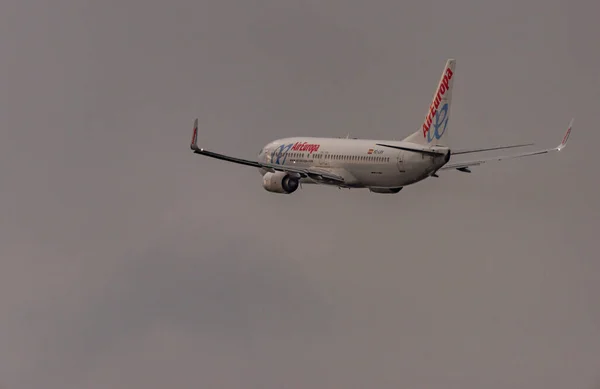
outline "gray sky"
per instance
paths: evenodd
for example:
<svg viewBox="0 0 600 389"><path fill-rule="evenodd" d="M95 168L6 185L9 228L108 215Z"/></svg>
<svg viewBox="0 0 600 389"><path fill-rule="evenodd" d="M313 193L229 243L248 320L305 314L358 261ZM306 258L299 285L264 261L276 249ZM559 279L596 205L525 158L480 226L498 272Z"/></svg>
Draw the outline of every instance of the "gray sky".
<svg viewBox="0 0 600 389"><path fill-rule="evenodd" d="M3 389L160 388L503 388L598 388L600 384L600 263L595 248L600 215L598 175L595 168L600 57L598 49L600 3L591 1L520 0L498 1L279 1L160 1L4 0L0 6L0 124L0 218L0 383ZM193 118L200 117L200 140L210 148L251 159L272 138L299 135L400 139L419 128L447 57L458 59L450 131L452 145L458 148L533 141L540 147L558 145L571 116L577 118L568 148L563 153L484 165L470 175L452 171L391 196L311 186L288 197L264 192L258 171L193 155L189 149Z"/></svg>

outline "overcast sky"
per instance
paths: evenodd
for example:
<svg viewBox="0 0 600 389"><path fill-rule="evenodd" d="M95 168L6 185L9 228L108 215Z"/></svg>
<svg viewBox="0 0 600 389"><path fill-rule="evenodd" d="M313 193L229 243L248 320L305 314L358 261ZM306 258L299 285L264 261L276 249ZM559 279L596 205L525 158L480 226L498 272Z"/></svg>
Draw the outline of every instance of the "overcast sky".
<svg viewBox="0 0 600 389"><path fill-rule="evenodd" d="M539 0L478 1L292 0L165 1L3 0L0 5L0 218L0 385L1 389L198 388L385 388L598 389L600 385L600 260L596 248L600 223L600 187L594 154L598 144L600 2ZM472 175L450 171L391 195L309 186L287 197L264 191L257 170L193 155L189 148L193 119L199 117L201 143L210 149L252 159L273 138L298 135L402 139L420 127L445 62L450 56L457 60L449 134L451 145L459 148L534 141L537 147L557 146L571 117L575 117L574 129L565 152L474 167Z"/></svg>

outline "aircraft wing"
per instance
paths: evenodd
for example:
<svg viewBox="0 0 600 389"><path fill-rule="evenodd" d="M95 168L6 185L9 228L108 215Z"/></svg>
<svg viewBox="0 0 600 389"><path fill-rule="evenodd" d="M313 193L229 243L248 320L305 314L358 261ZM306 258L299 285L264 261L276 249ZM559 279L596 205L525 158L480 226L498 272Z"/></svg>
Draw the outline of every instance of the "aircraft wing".
<svg viewBox="0 0 600 389"><path fill-rule="evenodd" d="M198 119L195 119L194 124L193 135L190 147L195 153L222 160L243 165L261 168L271 172L279 171L291 173L294 176L303 178L308 177L318 182L329 183L340 185L345 185L345 179L341 176L325 169L296 167L276 164L266 163L243 159L218 153L201 148L197 145L198 131Z"/></svg>
<svg viewBox="0 0 600 389"><path fill-rule="evenodd" d="M319 168L302 168L290 166L276 164L258 163L259 166L267 170L275 171L279 171L291 173L295 174L301 177L307 177L320 182L327 182L336 183L342 185L347 181L340 175L334 173L325 169Z"/></svg>
<svg viewBox="0 0 600 389"><path fill-rule="evenodd" d="M529 146L534 145L534 143L528 143L526 144L521 144L511 145L492 147L482 148L464 149L452 150L452 155L455 155L471 153L496 150L513 148Z"/></svg>
<svg viewBox="0 0 600 389"><path fill-rule="evenodd" d="M561 143L557 147L548 149L523 153L514 155L494 157L490 158L469 161L449 163L443 166L440 170L445 170L454 169L465 172L470 172L469 167L473 166L477 166L490 161L497 161L518 158L549 153L562 150L566 146L573 124L574 119L572 119L566 132Z"/></svg>

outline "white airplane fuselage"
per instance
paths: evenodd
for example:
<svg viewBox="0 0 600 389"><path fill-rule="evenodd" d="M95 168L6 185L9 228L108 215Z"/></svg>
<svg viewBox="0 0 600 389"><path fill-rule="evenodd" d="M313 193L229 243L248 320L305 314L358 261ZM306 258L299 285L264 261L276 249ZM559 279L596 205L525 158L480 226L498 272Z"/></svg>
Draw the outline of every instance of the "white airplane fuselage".
<svg viewBox="0 0 600 389"><path fill-rule="evenodd" d="M435 156L376 145L381 144L403 147L415 147L415 144L401 141L375 140L343 138L299 137L292 137L275 140L267 144L258 155L258 162L301 168L307 168L326 169L345 178L346 187L381 189L398 189L420 181L428 177L448 162L450 154ZM316 183L311 178L301 178L300 183ZM263 177L270 172L260 167L260 172Z"/></svg>
<svg viewBox="0 0 600 389"><path fill-rule="evenodd" d="M572 126L571 121L561 143L557 147L506 156L448 163L451 157L456 155L528 146L532 144L524 144L468 149L450 149L447 139L456 60L448 59L433 95L421 127L401 141L393 141L347 138L303 137L293 137L274 140L263 147L256 160L244 159L208 150L198 145L198 117L195 121L190 146L194 153L258 169L263 178L263 188L269 192L287 194L294 193L302 183L310 183L348 188L367 188L374 193L397 193L404 187L437 175L438 171L453 169L469 173L472 166L478 166L489 161L496 161L543 154L562 150L566 145Z"/></svg>

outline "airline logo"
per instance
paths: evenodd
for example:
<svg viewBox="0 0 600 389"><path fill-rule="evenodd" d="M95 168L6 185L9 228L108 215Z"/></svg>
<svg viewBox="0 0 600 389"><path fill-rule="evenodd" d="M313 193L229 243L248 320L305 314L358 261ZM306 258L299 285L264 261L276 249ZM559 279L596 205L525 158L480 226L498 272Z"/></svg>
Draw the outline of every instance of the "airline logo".
<svg viewBox="0 0 600 389"><path fill-rule="evenodd" d="M300 152L306 151L310 154L319 150L320 146L319 144L310 144L306 142L296 142L291 148L292 151L302 151Z"/></svg>
<svg viewBox="0 0 600 389"><path fill-rule="evenodd" d="M307 152L310 154L319 150L321 144L312 144L305 142L295 142L297 143L282 144L278 147L271 153L271 157L275 164L285 164L287 158L288 152L292 151L297 152Z"/></svg>
<svg viewBox="0 0 600 389"><path fill-rule="evenodd" d="M374 150L373 149L369 149L368 152L368 154L372 154Z"/></svg>
<svg viewBox="0 0 600 389"><path fill-rule="evenodd" d="M433 119L436 115L441 102L443 97L446 93L449 88L449 83L453 76L453 71L449 68L447 68L443 78L440 83L438 89L430 106L429 112L423 124L423 134L425 138L430 129Z"/></svg>

